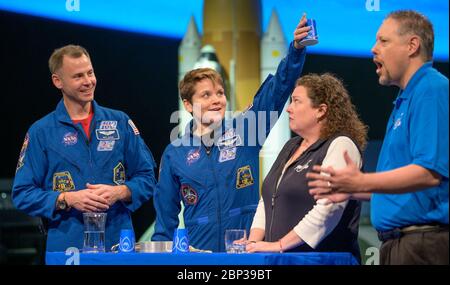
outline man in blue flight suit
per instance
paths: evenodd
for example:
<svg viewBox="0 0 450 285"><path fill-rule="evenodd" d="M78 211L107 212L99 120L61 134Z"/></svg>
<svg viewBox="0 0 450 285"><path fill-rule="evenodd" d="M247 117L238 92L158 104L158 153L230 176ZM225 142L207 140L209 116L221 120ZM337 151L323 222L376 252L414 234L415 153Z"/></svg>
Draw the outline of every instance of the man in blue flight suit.
<svg viewBox="0 0 450 285"><path fill-rule="evenodd" d="M96 79L88 52L82 46L68 45L54 51L49 60L49 65L53 83L62 93L63 97L54 111L33 124L27 133L20 154L13 186L12 198L16 207L30 215L42 217L48 222L47 251L64 251L69 247L83 248L83 212L107 212L105 235L106 249L119 242L120 229L132 229L131 212L137 209L152 196L152 192L156 182L154 175L155 161L131 119L123 112L101 107L94 100L94 92L96 85Z"/></svg>
<svg viewBox="0 0 450 285"><path fill-rule="evenodd" d="M195 248L203 250L224 251L224 233L226 229L244 229L249 230L259 199L259 152L264 141L258 139L262 134L265 139L270 130L269 121L270 111L280 114L301 73L306 52L297 42L304 38L310 28L305 26L306 20L304 15L294 33L294 42L290 45L287 57L282 60L275 75L270 75L261 86L248 110L232 120L224 120L226 107L226 99L223 80L217 72L209 68L201 68L188 72L180 83L180 95L183 100L186 110L192 114L193 118L185 135L168 145L161 160L159 181L153 197L157 216L153 241L170 241L179 224L178 215L181 209L180 201L184 206L184 222L188 232L189 243ZM257 119L259 110L265 114L266 123Z"/></svg>

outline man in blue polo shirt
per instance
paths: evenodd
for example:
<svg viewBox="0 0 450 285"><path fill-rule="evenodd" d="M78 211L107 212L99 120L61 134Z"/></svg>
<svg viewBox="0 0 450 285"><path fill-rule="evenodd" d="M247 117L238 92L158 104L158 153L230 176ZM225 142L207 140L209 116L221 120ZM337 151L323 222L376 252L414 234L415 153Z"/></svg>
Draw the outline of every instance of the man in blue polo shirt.
<svg viewBox="0 0 450 285"><path fill-rule="evenodd" d="M315 173L309 173L311 192L317 199L325 196L335 201L339 201L351 198L358 199L371 199L371 219L381 241L380 264L449 264L449 234L448 230L449 216L449 164L448 160L449 142L449 86L448 79L432 67L432 59L434 36L432 25L426 17L414 11L397 11L388 15L378 31L375 44L372 50L380 85L397 85L400 89L387 125L386 133L379 157L376 173L361 173L345 153L348 166L344 170L325 169L318 166L314 167ZM320 175L321 170L330 176Z"/></svg>

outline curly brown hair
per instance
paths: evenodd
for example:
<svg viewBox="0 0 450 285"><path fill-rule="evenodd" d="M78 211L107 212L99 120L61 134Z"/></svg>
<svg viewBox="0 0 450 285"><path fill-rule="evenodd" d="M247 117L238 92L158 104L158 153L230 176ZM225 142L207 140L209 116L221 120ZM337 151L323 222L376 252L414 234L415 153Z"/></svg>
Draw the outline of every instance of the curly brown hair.
<svg viewBox="0 0 450 285"><path fill-rule="evenodd" d="M328 105L326 110L324 124L321 130L321 138L327 138L340 133L347 135L353 139L361 150L364 150L367 143L368 126L361 121L356 111L355 107L352 103L349 95L341 80L331 73L326 73L322 74L308 74L299 78L296 83L296 86L304 86L307 90L307 94L311 101L314 108L318 108L322 104Z"/></svg>

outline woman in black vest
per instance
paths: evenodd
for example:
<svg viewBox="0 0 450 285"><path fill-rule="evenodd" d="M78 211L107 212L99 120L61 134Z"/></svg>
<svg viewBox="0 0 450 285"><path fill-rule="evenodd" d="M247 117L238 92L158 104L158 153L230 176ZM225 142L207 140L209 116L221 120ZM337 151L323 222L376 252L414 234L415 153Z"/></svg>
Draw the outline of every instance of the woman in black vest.
<svg viewBox="0 0 450 285"><path fill-rule="evenodd" d="M361 150L365 147L367 138L367 127L359 118L351 101L347 91L340 80L327 73L322 75L312 74L301 77L297 82L291 97L291 102L288 108L290 129L298 135L287 142L277 158L262 185L262 195L252 225L247 246L247 252L321 251L326 252L351 252L356 259L360 260L359 246L357 240L360 211L360 203L352 200L340 203L331 203L326 199L315 201L308 191L308 181L305 175L315 164L320 164L338 169L346 166L343 154L345 150L354 162L361 167Z"/></svg>

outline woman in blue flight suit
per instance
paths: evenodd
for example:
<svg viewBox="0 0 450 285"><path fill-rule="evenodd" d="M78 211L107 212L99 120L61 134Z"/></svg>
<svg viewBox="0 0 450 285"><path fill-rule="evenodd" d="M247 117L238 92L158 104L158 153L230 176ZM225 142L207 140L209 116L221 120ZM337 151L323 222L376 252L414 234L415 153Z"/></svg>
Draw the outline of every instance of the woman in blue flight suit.
<svg viewBox="0 0 450 285"><path fill-rule="evenodd" d="M252 105L242 114L231 120L223 120L226 103L222 79L218 73L209 68L197 69L187 73L180 84L180 93L186 108L194 117L186 134L168 145L161 160L159 181L153 197L157 216L153 241L172 241L173 234L179 223L178 216L181 210L180 201L184 204L184 223L188 230L189 242L193 247L204 250L224 251L224 233L226 229L249 229L259 200L259 152L264 141L258 140L259 132L263 132L266 138L270 130L269 119L270 110L280 114L294 87L296 79L300 76L306 53L305 49L296 42L305 37L309 28L304 26L307 18L303 17L294 34L294 42L290 45L288 55L280 62L276 74L267 78L255 96ZM265 111L265 125L257 121L258 111ZM196 114L195 103L198 107L203 116ZM210 127L215 124L216 128Z"/></svg>

